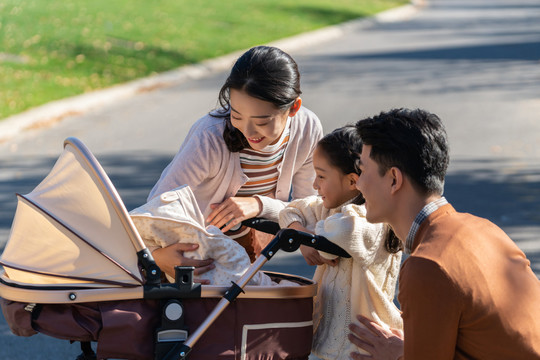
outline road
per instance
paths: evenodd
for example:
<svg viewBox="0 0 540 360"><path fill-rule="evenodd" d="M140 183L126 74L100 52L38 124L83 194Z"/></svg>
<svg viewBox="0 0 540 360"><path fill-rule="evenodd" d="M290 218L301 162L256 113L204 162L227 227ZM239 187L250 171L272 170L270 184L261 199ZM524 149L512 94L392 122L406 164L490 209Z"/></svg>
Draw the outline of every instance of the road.
<svg viewBox="0 0 540 360"><path fill-rule="evenodd" d="M326 131L394 107L423 108L438 114L446 124L451 146L451 162L446 183L445 195L458 211L469 212L489 219L504 229L526 253L536 274L540 276L540 86L540 2L531 0L431 0L427 6L409 18L354 22L340 28L343 33L327 40L288 50L298 63L301 71L304 104L319 115ZM174 86L157 88L78 115L67 117L51 126L24 131L0 145L0 243L7 240L16 203L14 192L27 193L43 179L62 150L63 140L69 136L78 137L92 150L115 184L129 210L144 203L147 193L178 148L191 124L199 117L216 106L217 94L227 72L219 71L194 80L188 80ZM71 359L78 353L76 345L42 336L19 338L11 335L3 320L0 324L0 359ZM265 268L309 276L314 272L297 254L285 254L274 259Z"/></svg>

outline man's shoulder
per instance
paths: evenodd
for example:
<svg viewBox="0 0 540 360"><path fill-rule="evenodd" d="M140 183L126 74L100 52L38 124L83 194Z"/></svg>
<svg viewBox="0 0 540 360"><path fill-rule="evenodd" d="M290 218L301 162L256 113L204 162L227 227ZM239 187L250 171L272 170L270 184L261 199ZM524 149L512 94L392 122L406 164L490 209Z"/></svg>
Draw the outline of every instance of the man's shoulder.
<svg viewBox="0 0 540 360"><path fill-rule="evenodd" d="M413 254L408 257L403 263L401 270L401 276L407 276L422 277L429 272L434 271L443 271L444 265L439 262L438 260L422 254Z"/></svg>
<svg viewBox="0 0 540 360"><path fill-rule="evenodd" d="M415 255L410 255L404 262L400 271L399 281L400 291L406 289L403 295L407 294L422 293L429 293L436 289L452 289L457 290L459 287L454 280L454 278L447 270L446 265L433 258Z"/></svg>
<svg viewBox="0 0 540 360"><path fill-rule="evenodd" d="M416 235L415 242L418 244L413 251L413 255L434 259L441 259L455 256L448 254L454 250L461 253L471 251L480 244L472 239L479 239L482 245L488 246L482 239L487 238L496 233L500 236L506 236L499 227L488 220L468 213L457 212L449 203L434 212L422 223Z"/></svg>

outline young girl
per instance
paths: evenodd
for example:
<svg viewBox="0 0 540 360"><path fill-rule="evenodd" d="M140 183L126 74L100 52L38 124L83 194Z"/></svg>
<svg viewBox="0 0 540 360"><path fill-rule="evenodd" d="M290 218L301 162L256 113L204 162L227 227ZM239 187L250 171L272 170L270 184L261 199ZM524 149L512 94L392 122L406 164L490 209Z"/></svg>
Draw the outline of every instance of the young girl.
<svg viewBox="0 0 540 360"><path fill-rule="evenodd" d="M313 186L318 192L319 196L312 196L291 202L279 215L280 226L322 235L348 252L352 258L337 258L329 254L320 253L328 262L317 267L314 277L319 286L314 306L314 330L313 353L323 359L349 359L350 352L359 350L348 341L349 325L360 314L370 318L384 327L403 328L400 313L393 301L401 257L399 242L387 225L368 223L365 217L366 211L363 198L356 186L358 172L354 166L362 145L354 126L345 126L334 131L320 140L314 152L313 161L316 177Z"/></svg>
<svg viewBox="0 0 540 360"><path fill-rule="evenodd" d="M149 195L148 200L183 185L188 185L194 192L198 205L205 217L207 225L214 225L243 245L253 260L257 251L265 245L259 234L247 228L236 228L243 220L258 216L277 221L279 211L285 207L291 194L292 199L305 197L315 193L310 186L315 175L311 165L313 152L317 142L322 136L322 126L314 113L302 106L299 71L296 63L288 54L274 47L258 46L247 51L235 63L219 94L220 108L201 118L193 125L175 157L165 169ZM152 252L157 264L166 272L173 272L173 266L187 263L178 245L172 245Z"/></svg>

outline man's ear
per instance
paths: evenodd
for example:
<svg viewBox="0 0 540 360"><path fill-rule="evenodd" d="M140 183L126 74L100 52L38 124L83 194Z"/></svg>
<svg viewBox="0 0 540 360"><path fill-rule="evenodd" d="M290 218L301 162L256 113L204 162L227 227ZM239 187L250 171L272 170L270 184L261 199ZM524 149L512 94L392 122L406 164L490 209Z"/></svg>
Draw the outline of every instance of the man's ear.
<svg viewBox="0 0 540 360"><path fill-rule="evenodd" d="M395 167L391 167L388 172L388 176L390 176L392 182L391 183L391 193L392 195L402 188L404 179L404 175L402 171L399 168Z"/></svg>
<svg viewBox="0 0 540 360"><path fill-rule="evenodd" d="M300 108L302 104L302 100L299 96L295 101L291 107L288 115L289 117L293 117L298 111Z"/></svg>

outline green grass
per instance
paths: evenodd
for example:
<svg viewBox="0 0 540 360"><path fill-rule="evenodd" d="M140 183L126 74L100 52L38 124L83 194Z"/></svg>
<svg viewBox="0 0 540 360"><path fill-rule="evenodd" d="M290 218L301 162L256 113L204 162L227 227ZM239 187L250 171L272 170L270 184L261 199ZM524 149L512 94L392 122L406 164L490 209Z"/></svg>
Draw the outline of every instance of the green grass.
<svg viewBox="0 0 540 360"><path fill-rule="evenodd" d="M232 1L214 0L83 0L2 0L0 4L0 119L48 102L120 83L253 46L355 18L367 16L409 2L405 0L271 0L236 0Z"/></svg>

